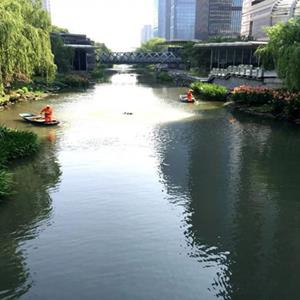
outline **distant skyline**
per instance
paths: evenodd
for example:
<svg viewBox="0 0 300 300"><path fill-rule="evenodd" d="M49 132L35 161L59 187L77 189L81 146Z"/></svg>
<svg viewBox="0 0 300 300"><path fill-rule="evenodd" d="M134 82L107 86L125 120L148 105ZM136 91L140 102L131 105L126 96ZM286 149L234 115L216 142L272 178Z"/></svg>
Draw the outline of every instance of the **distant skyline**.
<svg viewBox="0 0 300 300"><path fill-rule="evenodd" d="M153 23L154 7L154 0L87 0L83 1L65 0L50 0L51 10L51 16L53 24L67 29L71 32L85 34L94 41L99 42L103 42L110 48L115 51L130 50L140 45L140 40L141 30L144 25Z"/></svg>

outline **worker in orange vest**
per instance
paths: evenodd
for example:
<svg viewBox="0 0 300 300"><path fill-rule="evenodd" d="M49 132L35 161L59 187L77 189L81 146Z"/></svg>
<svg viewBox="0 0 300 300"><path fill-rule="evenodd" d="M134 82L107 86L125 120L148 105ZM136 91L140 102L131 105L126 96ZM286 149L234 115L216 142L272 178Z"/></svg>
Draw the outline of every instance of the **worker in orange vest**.
<svg viewBox="0 0 300 300"><path fill-rule="evenodd" d="M53 109L49 106L51 105L46 105L46 107L45 107L41 110L41 114L44 114L46 124L47 123L51 123L52 121Z"/></svg>
<svg viewBox="0 0 300 300"><path fill-rule="evenodd" d="M190 103L191 102L193 101L193 97L192 90L190 89L187 94L187 99Z"/></svg>

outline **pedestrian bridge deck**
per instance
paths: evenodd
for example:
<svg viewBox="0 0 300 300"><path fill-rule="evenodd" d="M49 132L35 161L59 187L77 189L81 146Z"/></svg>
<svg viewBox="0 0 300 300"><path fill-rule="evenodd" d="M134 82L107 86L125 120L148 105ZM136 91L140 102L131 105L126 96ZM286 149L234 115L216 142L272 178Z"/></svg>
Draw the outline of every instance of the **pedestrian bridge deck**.
<svg viewBox="0 0 300 300"><path fill-rule="evenodd" d="M98 59L101 63L108 64L166 64L179 63L182 61L180 57L176 56L173 52L149 52L145 53L133 52L112 52L110 53L103 53L99 55Z"/></svg>

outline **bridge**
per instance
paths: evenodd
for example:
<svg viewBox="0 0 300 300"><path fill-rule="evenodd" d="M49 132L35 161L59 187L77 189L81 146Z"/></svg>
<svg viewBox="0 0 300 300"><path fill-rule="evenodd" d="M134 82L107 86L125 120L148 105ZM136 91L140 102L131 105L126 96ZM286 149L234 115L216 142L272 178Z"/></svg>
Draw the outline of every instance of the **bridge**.
<svg viewBox="0 0 300 300"><path fill-rule="evenodd" d="M177 64L181 62L181 58L177 56L171 52L149 52L145 53L133 52L112 52L110 53L103 53L98 56L99 61L104 64Z"/></svg>

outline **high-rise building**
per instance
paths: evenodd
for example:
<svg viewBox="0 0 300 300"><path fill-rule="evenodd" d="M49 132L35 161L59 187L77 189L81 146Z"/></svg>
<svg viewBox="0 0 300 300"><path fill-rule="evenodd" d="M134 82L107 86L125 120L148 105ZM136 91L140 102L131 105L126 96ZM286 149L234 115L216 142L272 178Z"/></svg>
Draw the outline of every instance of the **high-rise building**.
<svg viewBox="0 0 300 300"><path fill-rule="evenodd" d="M153 34L155 37L159 37L164 38L167 40L171 39L170 38L170 16L171 8L170 3L171 5L171 0L155 0L155 12L154 21Z"/></svg>
<svg viewBox="0 0 300 300"><path fill-rule="evenodd" d="M146 42L152 38L153 38L153 32L152 25L144 25L141 31L141 42L142 44Z"/></svg>
<svg viewBox="0 0 300 300"><path fill-rule="evenodd" d="M155 9L154 36L162 37L168 40L185 40L200 39L204 40L213 37L235 37L240 35L241 28L242 6L243 0L155 0ZM285 2L290 0L281 0Z"/></svg>
<svg viewBox="0 0 300 300"><path fill-rule="evenodd" d="M196 7L196 22L195 35L196 39L200 39L204 40L213 37L232 37L239 36L241 27L242 0L197 0Z"/></svg>
<svg viewBox="0 0 300 300"><path fill-rule="evenodd" d="M170 16L170 40L191 40L195 38L195 28L196 6L196 0L171 0L171 6L170 4L171 9Z"/></svg>
<svg viewBox="0 0 300 300"><path fill-rule="evenodd" d="M49 12L50 14L50 0L43 0L42 2L43 8Z"/></svg>
<svg viewBox="0 0 300 300"><path fill-rule="evenodd" d="M242 18L241 35L245 36L249 36L259 40L263 40L267 38L266 36L265 27L274 25L280 22L287 22L291 18L295 16L300 16L300 0L244 0Z"/></svg>
<svg viewBox="0 0 300 300"><path fill-rule="evenodd" d="M153 35L154 37L158 37L158 22L159 6L159 0L154 0L154 6L153 23Z"/></svg>

